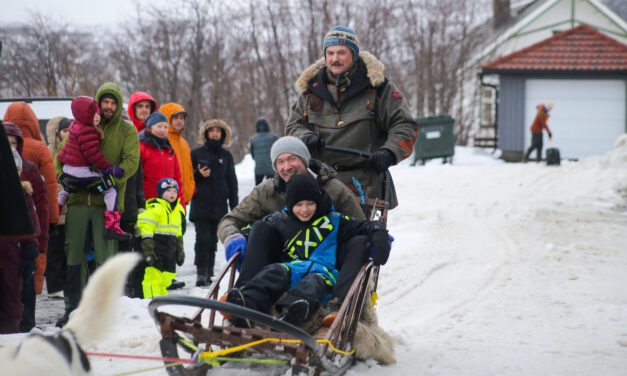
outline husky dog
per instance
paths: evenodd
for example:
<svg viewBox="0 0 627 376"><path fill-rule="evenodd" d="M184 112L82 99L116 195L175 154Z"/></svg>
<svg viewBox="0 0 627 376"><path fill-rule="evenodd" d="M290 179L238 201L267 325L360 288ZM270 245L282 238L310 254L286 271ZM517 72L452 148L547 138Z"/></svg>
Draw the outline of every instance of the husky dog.
<svg viewBox="0 0 627 376"><path fill-rule="evenodd" d="M53 335L30 334L19 344L0 349L0 373L8 375L28 376L55 375L91 375L92 371L89 361L81 346L94 343L110 326L115 316L116 304L123 291L127 276L140 259L138 253L123 253L112 258L102 265L90 279L84 291L80 305L71 316L69 322L57 333Z"/></svg>

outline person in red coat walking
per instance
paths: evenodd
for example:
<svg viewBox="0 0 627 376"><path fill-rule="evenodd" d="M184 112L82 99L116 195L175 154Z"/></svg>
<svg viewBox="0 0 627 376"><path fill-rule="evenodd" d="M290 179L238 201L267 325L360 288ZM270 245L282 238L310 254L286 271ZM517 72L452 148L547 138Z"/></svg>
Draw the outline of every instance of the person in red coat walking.
<svg viewBox="0 0 627 376"><path fill-rule="evenodd" d="M178 158L168 139L169 124L167 117L163 113L156 111L149 116L146 121L146 129L139 134L140 148L140 157L143 168L144 180L144 192L146 200L159 197L156 190L157 184L161 179L167 178L171 178L175 180L179 186L178 197L184 202L182 177Z"/></svg>
<svg viewBox="0 0 627 376"><path fill-rule="evenodd" d="M68 200L70 193L81 186L87 186L94 182L95 178L111 175L116 178L121 178L124 174L124 169L120 167L111 165L100 149L103 133L99 127L100 119L98 103L90 97L80 96L72 101L71 108L75 119L69 127L68 141L59 152L57 159L64 164L61 180L65 189L58 193L58 203L61 208ZM105 239L129 240L132 236L120 229L120 222L121 212L116 210L117 194L115 187L104 184L108 187L103 191L106 208L104 213L105 221ZM91 170L92 166L100 170L99 174ZM66 184L73 181L73 186ZM102 179L105 183L108 179Z"/></svg>

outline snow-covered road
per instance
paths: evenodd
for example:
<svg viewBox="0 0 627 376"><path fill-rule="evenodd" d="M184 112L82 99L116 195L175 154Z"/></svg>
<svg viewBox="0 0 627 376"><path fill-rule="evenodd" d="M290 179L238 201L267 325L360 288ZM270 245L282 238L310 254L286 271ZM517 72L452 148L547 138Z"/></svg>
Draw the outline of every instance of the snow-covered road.
<svg viewBox="0 0 627 376"><path fill-rule="evenodd" d="M442 165L435 160L422 167L412 167L405 161L392 169L401 205L390 213L388 227L396 239L389 262L381 269L378 311L380 325L396 339L397 365L382 366L373 361L359 362L347 374L354 375L624 375L627 367L627 142L626 136L612 153L575 162L566 161L559 167L548 167L543 164L506 164L482 150L457 147L454 165ZM147 301L122 297L123 303L118 323L107 338L87 351L159 356L158 333L146 310ZM123 360L92 357L96 375L114 374L159 365L149 361ZM42 296L38 304L38 320L47 333L54 330L49 324L61 314L61 305ZM189 226L185 238L188 257L178 276L190 286L196 281L193 263L194 226ZM252 189L253 165L249 156L237 166L241 198ZM0 344L17 342L23 335L0 336ZM243 375L248 372L233 370L216 370L210 374ZM186 289L185 293L202 296L206 290L194 287ZM217 268L225 263L220 245ZM164 369L144 374L165 375Z"/></svg>

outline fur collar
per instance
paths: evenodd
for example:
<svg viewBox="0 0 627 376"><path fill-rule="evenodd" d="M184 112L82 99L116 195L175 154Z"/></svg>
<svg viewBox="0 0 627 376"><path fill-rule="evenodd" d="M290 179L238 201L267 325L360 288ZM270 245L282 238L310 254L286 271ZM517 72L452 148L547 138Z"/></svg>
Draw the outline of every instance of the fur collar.
<svg viewBox="0 0 627 376"><path fill-rule="evenodd" d="M360 51L359 58L365 63L367 70L367 76L370 80L370 82L373 87L377 87L385 81L384 70L385 69L384 64L379 61L374 55L366 51ZM303 71L294 85L299 94L307 91L309 82L324 68L326 67L325 58L321 58Z"/></svg>

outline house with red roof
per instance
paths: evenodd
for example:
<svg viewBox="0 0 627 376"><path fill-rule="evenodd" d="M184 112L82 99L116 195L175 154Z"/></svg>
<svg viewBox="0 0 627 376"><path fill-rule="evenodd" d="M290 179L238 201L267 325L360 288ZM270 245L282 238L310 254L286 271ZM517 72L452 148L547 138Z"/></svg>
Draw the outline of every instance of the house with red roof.
<svg viewBox="0 0 627 376"><path fill-rule="evenodd" d="M587 67L586 61L598 64L599 59L588 60L590 46L584 43L605 43L620 51L627 43L627 0L493 0L492 18L477 29L481 42L460 73L463 77L460 94L455 98L462 111L456 114L470 130L473 145L500 149L505 160L519 160L525 147L530 144L529 127L535 113L535 105L551 99L555 104L548 124L558 126L554 135L555 146L562 148L562 155L568 158L580 158L587 155L601 154L611 149L606 140L591 141L587 148L574 141L579 139L578 126L572 126L566 134L561 132L562 123L571 122L563 116L569 113L584 123L583 115L568 110L576 102L568 101L560 106L562 95L588 92L593 86L605 94L606 103L624 103L599 110L595 118L606 124L605 118L616 117L624 106L625 95L624 68L610 68L607 64L593 68ZM529 58L542 62L545 66L532 65L515 67L502 65L506 60L511 64L527 63ZM578 68L574 68L571 60L563 56L563 49L567 45L571 48L571 57L578 61ZM565 35L561 33L577 28L581 25L588 25L588 29ZM613 132L602 132L609 140ZM584 35L595 40L579 40ZM553 68L544 69L550 61ZM586 102L594 106L600 103ZM596 53L606 54L605 50ZM613 124L621 121L619 117Z"/></svg>
<svg viewBox="0 0 627 376"><path fill-rule="evenodd" d="M528 129L536 114L536 106L550 100L554 103L548 124L552 131L554 144L559 149L563 158L577 159L582 157L604 154L611 150L616 139L627 131L627 46L587 25L581 24L530 46L489 62L481 67L481 75L498 75L499 100L496 109L497 114L498 146L504 159L513 161L520 160L524 151L530 144L530 133Z"/></svg>

